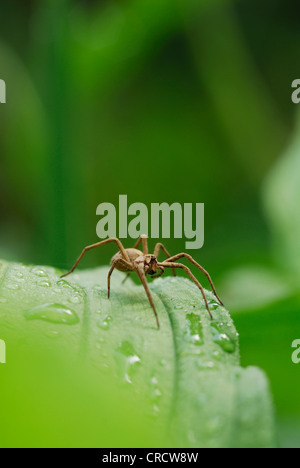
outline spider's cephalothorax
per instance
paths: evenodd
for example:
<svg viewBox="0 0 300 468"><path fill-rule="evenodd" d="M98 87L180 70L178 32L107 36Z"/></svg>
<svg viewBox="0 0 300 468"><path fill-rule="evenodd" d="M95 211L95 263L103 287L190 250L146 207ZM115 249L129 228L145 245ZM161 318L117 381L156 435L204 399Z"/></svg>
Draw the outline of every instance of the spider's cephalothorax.
<svg viewBox="0 0 300 468"><path fill-rule="evenodd" d="M148 240L146 235L142 235L139 239L134 247L135 248L125 249L119 239L115 238L111 238L85 248L82 252L72 269L61 277L66 276L73 272L86 252L92 249L111 242L115 242L120 250L114 256L111 261L111 267L108 276L108 297L110 297L110 279L114 269L124 272L129 276L131 272L136 272L141 280L156 318L158 329L159 323L157 313L147 281L145 276L149 275L154 278L164 275L165 268L169 268L173 270L173 274L176 275L176 269L179 268L184 270L201 291L207 310L211 318L213 318L209 308L204 289L188 267L181 263L177 263L178 259L186 258L206 276L210 283L214 293L221 305L224 305L219 298L210 276L206 270L199 264L188 253L181 253L171 257L163 244L157 242L153 254L149 254L148 247ZM158 262L158 256L161 249L167 258L164 262ZM142 242L143 252L137 249Z"/></svg>
<svg viewBox="0 0 300 468"><path fill-rule="evenodd" d="M119 252L113 257L111 261L111 265L115 264L116 269L123 272L129 272L133 271L141 265L143 265L144 271L146 275L154 275L157 271L157 263L158 265L157 259L155 255L148 254L144 255L144 253L139 250L134 248L130 249L125 249L130 261L130 264L126 261L124 259L121 252Z"/></svg>
<svg viewBox="0 0 300 468"><path fill-rule="evenodd" d="M152 276L156 274L158 266L157 258L153 255L144 255L142 254L141 256L137 257L135 261L134 260L134 265L137 269L141 264L143 267L144 271L146 275L150 275Z"/></svg>

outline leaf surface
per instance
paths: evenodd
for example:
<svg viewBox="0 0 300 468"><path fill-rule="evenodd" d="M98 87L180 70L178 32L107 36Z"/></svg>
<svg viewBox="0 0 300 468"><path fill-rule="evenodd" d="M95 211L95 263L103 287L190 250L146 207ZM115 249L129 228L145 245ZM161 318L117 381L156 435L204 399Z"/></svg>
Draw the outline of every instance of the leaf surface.
<svg viewBox="0 0 300 468"><path fill-rule="evenodd" d="M238 336L228 310L218 305L212 293L206 292L215 320L210 320L200 293L193 283L183 278L161 278L150 283L161 326L157 330L154 316L142 286L137 286L130 279L122 286L123 275L117 272L113 275L111 300L107 299L106 279L108 268L82 271L64 279L59 278L60 272L48 267L26 266L1 262L0 270L0 338L5 340L7 348L7 364L0 366L0 381L8 402L3 417L5 432L0 432L3 445L10 443L9 430L18 427L16 438L26 446L36 443L59 446L70 445L124 447L144 446L207 447L274 447L273 410L267 382L263 373L255 368L241 369L240 364ZM38 408L37 419L42 415L43 424L32 427L32 416ZM20 416L28 410L29 414L27 419ZM57 419L61 428L57 432ZM26 410L21 402L26 401Z"/></svg>

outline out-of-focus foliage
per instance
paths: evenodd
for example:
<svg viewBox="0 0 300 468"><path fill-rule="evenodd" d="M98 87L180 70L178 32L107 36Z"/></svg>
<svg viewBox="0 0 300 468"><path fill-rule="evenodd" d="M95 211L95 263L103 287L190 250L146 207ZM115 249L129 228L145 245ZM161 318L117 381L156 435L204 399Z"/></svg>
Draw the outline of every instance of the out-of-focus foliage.
<svg viewBox="0 0 300 468"><path fill-rule="evenodd" d="M271 226L274 239L274 251L278 261L289 275L295 286L298 290L300 271L300 211L299 207L300 195L300 140L299 117L298 124L293 138L289 147L270 172L265 185L264 196L266 210Z"/></svg>
<svg viewBox="0 0 300 468"><path fill-rule="evenodd" d="M291 82L300 76L300 66L297 60L300 45L299 4L296 0L276 0L269 2L242 0L108 0L104 1L54 0L33 1L3 0L0 6L0 78L7 81L7 104L0 106L0 253L3 258L68 268L83 246L96 240L96 206L103 201L117 203L119 194L126 193L130 202L204 202L206 206L205 221L205 247L194 256L208 268L219 283L228 308L235 310L235 318L241 337L242 363L262 366L269 374L279 417L284 420L284 444L294 444L294 435L300 427L300 407L295 388L299 387L298 367L290 362L291 341L299 337L299 221L299 126L294 124L296 108L291 101ZM113 252L108 248L87 258L85 265L106 264ZM170 238L167 245L173 253L183 250L183 241Z"/></svg>
<svg viewBox="0 0 300 468"><path fill-rule="evenodd" d="M1 71L8 84L8 102L0 116L3 130L0 143L2 148L1 192L2 248L2 255L23 257L27 260L66 266L80 246L95 239L96 206L103 201L117 202L119 193L127 193L130 202L177 201L204 201L206 205L206 247L200 254L215 264L215 270L223 269L229 256L232 264L255 252L259 256L269 239L259 207L258 190L260 182L282 147L285 121L279 118L278 107L257 66L245 33L243 16L247 5L234 5L227 1L204 2L162 0L87 2L45 0L38 3L2 2L2 36ZM14 37L7 25L18 11L18 20L22 25ZM170 246L174 251L182 249L182 243L175 239ZM103 262L108 261L110 253L102 253Z"/></svg>

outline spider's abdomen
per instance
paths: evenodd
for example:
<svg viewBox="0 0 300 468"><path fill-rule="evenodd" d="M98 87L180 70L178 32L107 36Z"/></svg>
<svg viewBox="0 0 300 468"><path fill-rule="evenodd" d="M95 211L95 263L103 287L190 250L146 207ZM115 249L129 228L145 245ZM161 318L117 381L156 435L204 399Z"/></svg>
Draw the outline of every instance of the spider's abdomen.
<svg viewBox="0 0 300 468"><path fill-rule="evenodd" d="M116 269L123 272L128 272L133 270L133 267L129 268L128 264L124 260L122 255L119 251L111 260L111 264L115 261L117 260ZM126 249L126 251L131 263L133 263L138 257L143 256L142 252L136 249L130 248L132 249Z"/></svg>

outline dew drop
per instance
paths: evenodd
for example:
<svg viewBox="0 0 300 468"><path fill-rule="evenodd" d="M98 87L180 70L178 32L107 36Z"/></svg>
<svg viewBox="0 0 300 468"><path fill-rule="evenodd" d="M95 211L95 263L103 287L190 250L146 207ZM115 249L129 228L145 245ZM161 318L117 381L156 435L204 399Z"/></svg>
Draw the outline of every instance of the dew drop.
<svg viewBox="0 0 300 468"><path fill-rule="evenodd" d="M49 281L43 280L39 282L38 285L38 286L43 287L51 287L51 283Z"/></svg>
<svg viewBox="0 0 300 468"><path fill-rule="evenodd" d="M31 269L31 272L35 275L39 277L46 277L47 275L47 273L43 268L39 267L35 267Z"/></svg>
<svg viewBox="0 0 300 468"><path fill-rule="evenodd" d="M185 338L190 342L197 346L201 346L203 343L202 324L201 326L200 318L197 314L191 313L186 315L186 319L187 327L185 331Z"/></svg>
<svg viewBox="0 0 300 468"><path fill-rule="evenodd" d="M12 283L7 283L6 286L7 289L12 290L16 290L20 289L20 285L16 283L10 282Z"/></svg>
<svg viewBox="0 0 300 468"><path fill-rule="evenodd" d="M212 299L208 301L209 307L211 311L214 311L221 307L221 305L214 299Z"/></svg>
<svg viewBox="0 0 300 468"><path fill-rule="evenodd" d="M203 370L204 369L213 369L217 366L216 365L213 361L206 361L201 359L196 361L196 365L199 369Z"/></svg>
<svg viewBox="0 0 300 468"><path fill-rule="evenodd" d="M141 360L131 343L127 341L123 341L116 349L116 356L118 365L121 372L126 382L131 384L134 376L141 362Z"/></svg>
<svg viewBox="0 0 300 468"><path fill-rule="evenodd" d="M97 326L101 329L107 331L105 330L109 330L110 326L110 322L112 321L112 317L110 315L106 315L103 320L97 322Z"/></svg>
<svg viewBox="0 0 300 468"><path fill-rule="evenodd" d="M158 380L154 375L150 380L150 393L149 395L150 399L155 406L157 406L160 399L162 395L162 393L158 385Z"/></svg>
<svg viewBox="0 0 300 468"><path fill-rule="evenodd" d="M108 322L104 320L105 321L98 321L97 324L98 328L99 328L106 331L109 330L110 326L109 322Z"/></svg>
<svg viewBox="0 0 300 468"><path fill-rule="evenodd" d="M221 360L221 356L222 357L220 352L219 351L215 351L213 352L212 353L212 357L217 360Z"/></svg>
<svg viewBox="0 0 300 468"><path fill-rule="evenodd" d="M57 331L51 330L53 331L49 331L45 333L46 336L50 338L55 338L59 337L59 333Z"/></svg>
<svg viewBox="0 0 300 468"><path fill-rule="evenodd" d="M72 291L77 292L77 290L67 281L63 279L62 279L58 281L57 281L56 285L60 287L61 287L72 290Z"/></svg>
<svg viewBox="0 0 300 468"><path fill-rule="evenodd" d="M159 365L164 369L167 371L169 370L171 366L170 367L170 362L165 359L162 359L159 361Z"/></svg>
<svg viewBox="0 0 300 468"><path fill-rule="evenodd" d="M234 340L227 334L223 331L220 325L212 322L211 327L213 341L217 344L225 351L229 353L234 353L234 352L236 348L236 344Z"/></svg>
<svg viewBox="0 0 300 468"><path fill-rule="evenodd" d="M73 325L79 323L79 319L76 313L70 309L60 304L43 304L45 305L35 307L22 312L27 320L43 320L52 323L60 324Z"/></svg>
<svg viewBox="0 0 300 468"><path fill-rule="evenodd" d="M76 295L72 296L69 300L70 303L78 304L78 303L82 302L83 299L82 298L80 295Z"/></svg>
<svg viewBox="0 0 300 468"><path fill-rule="evenodd" d="M56 284L61 287L67 285L69 288L69 284L64 280L58 280Z"/></svg>

